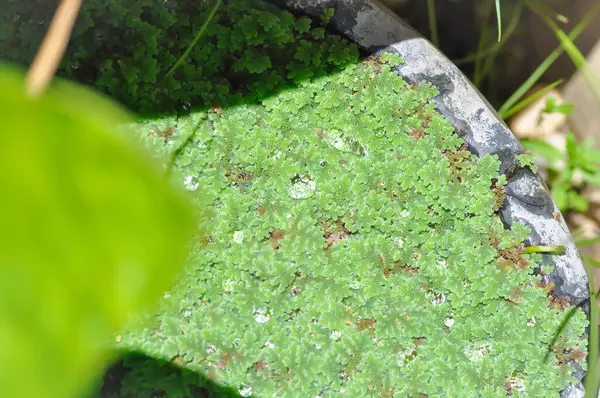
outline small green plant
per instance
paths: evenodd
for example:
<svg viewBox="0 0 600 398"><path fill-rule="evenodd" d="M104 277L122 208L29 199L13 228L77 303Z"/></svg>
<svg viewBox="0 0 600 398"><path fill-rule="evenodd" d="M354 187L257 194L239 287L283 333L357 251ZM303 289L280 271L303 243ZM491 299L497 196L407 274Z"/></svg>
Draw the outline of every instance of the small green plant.
<svg viewBox="0 0 600 398"><path fill-rule="evenodd" d="M533 154L532 154L528 152L517 156L517 159L522 167L528 167L535 173L538 171L537 167L535 163Z"/></svg>
<svg viewBox="0 0 600 398"><path fill-rule="evenodd" d="M558 207L563 211L570 210L581 212L587 211L589 205L588 199L579 193L585 184L600 188L600 151L593 150L593 142L591 138L578 144L573 133L568 133L566 139L566 148L562 151L542 140L534 139L522 140L522 146L544 159L548 166L548 184Z"/></svg>
<svg viewBox="0 0 600 398"><path fill-rule="evenodd" d="M543 111L545 113L561 113L567 115L571 114L573 109L573 104L567 103L556 104L556 97L549 97L546 101Z"/></svg>

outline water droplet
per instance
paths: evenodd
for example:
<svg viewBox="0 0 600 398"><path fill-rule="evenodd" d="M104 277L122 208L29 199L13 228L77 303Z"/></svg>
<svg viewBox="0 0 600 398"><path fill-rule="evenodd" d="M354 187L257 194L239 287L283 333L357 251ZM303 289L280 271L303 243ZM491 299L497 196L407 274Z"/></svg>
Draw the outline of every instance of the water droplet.
<svg viewBox="0 0 600 398"><path fill-rule="evenodd" d="M429 291L426 295L426 297L430 300L431 300L433 306L438 306L443 305L446 301L446 296L444 293L440 293L432 291Z"/></svg>
<svg viewBox="0 0 600 398"><path fill-rule="evenodd" d="M16 14L13 19L15 21L16 21L20 19L20 15L18 14Z"/></svg>
<svg viewBox="0 0 600 398"><path fill-rule="evenodd" d="M262 324L267 323L270 319L270 312L269 310L265 308L261 308L254 311L254 318L256 322Z"/></svg>
<svg viewBox="0 0 600 398"><path fill-rule="evenodd" d="M482 342L484 343L473 344L465 349L464 352L468 359L473 362L480 361L484 357L490 353L492 349L491 343L487 342Z"/></svg>
<svg viewBox="0 0 600 398"><path fill-rule="evenodd" d="M122 336L120 335L116 335L114 339L116 343L120 343L122 340Z"/></svg>
<svg viewBox="0 0 600 398"><path fill-rule="evenodd" d="M294 199L306 199L311 197L314 195L316 188L316 183L313 178L309 175L305 174L297 174L291 177L288 186L288 195Z"/></svg>
<svg viewBox="0 0 600 398"><path fill-rule="evenodd" d="M332 330L330 333L330 339L336 341L340 339L342 335L342 333L340 331L336 330Z"/></svg>
<svg viewBox="0 0 600 398"><path fill-rule="evenodd" d="M244 239L244 232L242 231L235 231L233 234L233 241L238 244L239 244L243 243Z"/></svg>
<svg viewBox="0 0 600 398"><path fill-rule="evenodd" d="M526 391L525 380L524 375L520 373L517 373L517 374L510 377L507 381L510 388L517 391L522 393Z"/></svg>
<svg viewBox="0 0 600 398"><path fill-rule="evenodd" d="M208 355L215 353L217 351L217 347L213 345L208 345L206 349L206 354L210 354Z"/></svg>
<svg viewBox="0 0 600 398"><path fill-rule="evenodd" d="M402 237L397 237L394 239L394 243L395 243L397 247L401 248L403 247L405 242L404 241Z"/></svg>
<svg viewBox="0 0 600 398"><path fill-rule="evenodd" d="M527 326L532 327L536 324L536 319L537 318L533 317L527 320Z"/></svg>
<svg viewBox="0 0 600 398"><path fill-rule="evenodd" d="M37 22L39 25L43 25L45 22L45 20L43 19L38 19Z"/></svg>
<svg viewBox="0 0 600 398"><path fill-rule="evenodd" d="M171 294L167 292L165 292L163 296L164 299L167 299L171 297Z"/></svg>
<svg viewBox="0 0 600 398"><path fill-rule="evenodd" d="M350 288L354 290L361 289L362 287L362 285L360 281L356 280L352 280L349 285Z"/></svg>
<svg viewBox="0 0 600 398"><path fill-rule="evenodd" d="M445 326L449 328L451 328L454 324L455 322L453 318L447 318L444 323Z"/></svg>
<svg viewBox="0 0 600 398"><path fill-rule="evenodd" d="M347 152L352 153L359 156L368 156L368 150L357 140L352 137L346 135L340 130L335 128L323 133L323 136L326 142L336 149L337 149L343 152Z"/></svg>
<svg viewBox="0 0 600 398"><path fill-rule="evenodd" d="M270 349L272 349L276 347L276 345L269 341L265 342L264 346Z"/></svg>
<svg viewBox="0 0 600 398"><path fill-rule="evenodd" d="M184 178L184 185L186 189L190 191L194 191L198 189L199 185L199 181L198 183L197 180L194 176L189 175Z"/></svg>
<svg viewBox="0 0 600 398"><path fill-rule="evenodd" d="M400 214L401 217L406 218L410 216L410 212L407 210L402 210L402 212Z"/></svg>
<svg viewBox="0 0 600 398"><path fill-rule="evenodd" d="M415 349L411 348L407 348L397 354L396 362L399 367L404 367L408 365L417 355L417 353Z"/></svg>
<svg viewBox="0 0 600 398"><path fill-rule="evenodd" d="M223 282L223 291L228 293L232 292L236 283L236 281L232 279L228 279Z"/></svg>
<svg viewBox="0 0 600 398"><path fill-rule="evenodd" d="M72 62L74 63L70 63L72 64L70 65L72 69L77 69L81 66L76 62Z"/></svg>
<svg viewBox="0 0 600 398"><path fill-rule="evenodd" d="M252 396L252 387L249 386L245 384L241 384L238 390L240 396L244 397L248 397Z"/></svg>
<svg viewBox="0 0 600 398"><path fill-rule="evenodd" d="M188 111L191 107L191 103L189 102L187 102L183 104L182 107L184 111Z"/></svg>

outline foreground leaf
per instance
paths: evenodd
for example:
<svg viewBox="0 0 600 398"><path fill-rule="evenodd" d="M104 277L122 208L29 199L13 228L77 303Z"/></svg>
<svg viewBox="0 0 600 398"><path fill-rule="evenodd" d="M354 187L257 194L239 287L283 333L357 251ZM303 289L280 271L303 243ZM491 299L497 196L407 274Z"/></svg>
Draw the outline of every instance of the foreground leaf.
<svg viewBox="0 0 600 398"><path fill-rule="evenodd" d="M0 67L0 108L2 112L2 144L0 148L0 367L0 396L63 398L78 395L102 369L108 357L112 334L127 320L128 315L152 304L161 291L166 289L186 254L194 220L187 202L151 167L151 163L124 137L119 137L110 130L113 123L128 121L127 115L108 101L78 86L59 82L39 100L25 98L23 86L23 74L9 67Z"/></svg>

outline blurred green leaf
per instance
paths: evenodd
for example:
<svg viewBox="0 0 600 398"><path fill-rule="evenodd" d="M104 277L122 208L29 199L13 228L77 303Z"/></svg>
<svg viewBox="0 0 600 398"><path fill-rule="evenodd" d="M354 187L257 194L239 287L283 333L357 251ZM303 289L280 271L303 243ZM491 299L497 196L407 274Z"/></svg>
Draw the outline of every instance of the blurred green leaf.
<svg viewBox="0 0 600 398"><path fill-rule="evenodd" d="M566 187L562 186L554 186L551 190L552 195L559 209L562 211L566 210L568 205L568 199Z"/></svg>
<svg viewBox="0 0 600 398"><path fill-rule="evenodd" d="M597 238L589 239L584 239L576 240L575 243L578 248L587 247L592 246L598 243L600 243L600 237L595 237Z"/></svg>
<svg viewBox="0 0 600 398"><path fill-rule="evenodd" d="M520 142L524 148L529 151L540 156L549 162L554 162L560 160L564 157L560 150L555 147L547 142L539 139L525 139Z"/></svg>
<svg viewBox="0 0 600 398"><path fill-rule="evenodd" d="M590 173L584 170L582 170L582 174L584 182L588 184L592 185L596 187L600 187L600 172L596 171L594 173Z"/></svg>
<svg viewBox="0 0 600 398"><path fill-rule="evenodd" d="M551 97L547 99L543 112L550 113L561 113L567 115L571 114L574 107L574 105L570 103L566 103L556 104L556 98Z"/></svg>
<svg viewBox="0 0 600 398"><path fill-rule="evenodd" d="M131 315L153 304L159 294L167 288L186 255L194 222L191 209L184 197L153 169L150 160L126 136L118 136L111 128L115 123L129 121L128 115L110 102L86 89L66 82L57 82L39 99L25 98L23 86L23 73L4 65L0 69L0 108L3 112L3 141L0 147L0 307L0 397L62 398L77 396L101 371L110 355L111 336Z"/></svg>
<svg viewBox="0 0 600 398"><path fill-rule="evenodd" d="M528 92L565 50L566 41L562 40L560 46L551 53L538 67L530 76L510 97L500 108L497 112L501 115L503 115L518 102ZM594 19L600 10L600 3L598 3L586 13L582 19L573 29L566 38L572 41L576 39ZM532 2L527 3L530 7Z"/></svg>
<svg viewBox="0 0 600 398"><path fill-rule="evenodd" d="M429 21L429 25L431 37L431 41L434 46L439 47L439 39L437 27L437 20L435 2L434 0L427 0L427 6Z"/></svg>
<svg viewBox="0 0 600 398"><path fill-rule="evenodd" d="M579 194L574 190L570 190L568 193L568 198L569 208L577 212L584 213L588 210L589 206L588 198Z"/></svg>
<svg viewBox="0 0 600 398"><path fill-rule="evenodd" d="M577 143L574 134L570 131L566 136L566 149L571 163L577 159L578 150L577 149Z"/></svg>
<svg viewBox="0 0 600 398"><path fill-rule="evenodd" d="M600 107L600 79L594 72L588 63L584 55L580 51L574 43L572 38L567 35L553 20L546 15L542 15L541 7L532 2L531 4L532 9L538 13L554 33L569 56L574 64L581 73L588 84L589 89L597 103Z"/></svg>
<svg viewBox="0 0 600 398"><path fill-rule="evenodd" d="M564 81L558 80L537 91L531 95L526 98L522 100L500 115L504 119L506 119L535 101L559 85ZM546 104L546 108L548 108L548 104Z"/></svg>

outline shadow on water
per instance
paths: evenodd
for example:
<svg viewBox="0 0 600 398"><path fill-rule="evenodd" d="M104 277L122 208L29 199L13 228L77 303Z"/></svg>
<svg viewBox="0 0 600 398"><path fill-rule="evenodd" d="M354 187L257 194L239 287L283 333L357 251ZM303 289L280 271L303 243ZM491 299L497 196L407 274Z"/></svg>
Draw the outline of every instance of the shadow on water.
<svg viewBox="0 0 600 398"><path fill-rule="evenodd" d="M139 352L126 352L111 366L107 370L99 386L90 394L89 398L198 398L230 398L241 397L235 389L219 385L208 379L203 375L177 365L176 361L168 361L149 357Z"/></svg>
<svg viewBox="0 0 600 398"><path fill-rule="evenodd" d="M326 21L297 16L262 0L225 0L187 58L171 75L167 73L185 51L209 16L215 3L190 0L129 0L119 1L104 0L84 2L66 55L57 74L83 83L106 93L140 115L153 117L217 107L222 108L242 103L254 103L285 89L292 88L303 81L332 73L355 61L360 52L357 48L329 31ZM25 66L30 64L54 12L55 3L42 0L11 2L0 18L2 26L13 27L12 33L0 37L0 58Z"/></svg>

